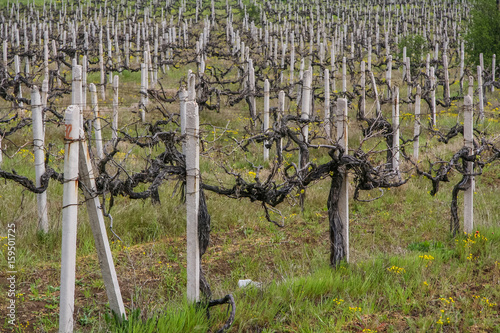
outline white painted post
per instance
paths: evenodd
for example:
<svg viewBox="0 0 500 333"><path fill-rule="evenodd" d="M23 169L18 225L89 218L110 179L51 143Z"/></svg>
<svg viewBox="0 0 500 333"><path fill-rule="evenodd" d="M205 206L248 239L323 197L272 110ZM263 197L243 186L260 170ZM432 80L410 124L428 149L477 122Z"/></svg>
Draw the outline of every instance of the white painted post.
<svg viewBox="0 0 500 333"><path fill-rule="evenodd" d="M116 273L106 231L106 228L99 198L95 193L97 189L96 187L93 169L86 140L80 140L79 155L79 162L78 160L79 171L78 180L84 184L83 189L89 220L93 234L104 283L109 302L110 309L117 315L119 319L126 319L126 314ZM95 96L98 93L94 92Z"/></svg>
<svg viewBox="0 0 500 333"><path fill-rule="evenodd" d="M343 181L339 197L338 208L340 217L343 224L342 232L343 236L345 255L346 262L349 262L349 197L348 199L349 191L348 172L346 171L343 176ZM339 98L337 101L337 111L336 115L337 131L337 142L344 150L344 155L348 155L348 134L347 111L347 99L343 98Z"/></svg>
<svg viewBox="0 0 500 333"><path fill-rule="evenodd" d="M118 96L119 79L118 75L115 75L113 79L113 106L112 104L113 109L112 130L112 140L115 142L118 136L117 134L118 128L118 100L119 94Z"/></svg>
<svg viewBox="0 0 500 333"><path fill-rule="evenodd" d="M326 67L324 73L324 95L325 99L324 104L324 127L327 139L331 139L331 121L330 106L331 108L330 101L330 88L329 75L329 71Z"/></svg>
<svg viewBox="0 0 500 333"><path fill-rule="evenodd" d="M420 126L420 118L421 96L421 89L420 85L417 85L417 87L415 99L415 113L414 134L414 145L413 156L416 162L418 162L419 152L419 148Z"/></svg>
<svg viewBox="0 0 500 333"><path fill-rule="evenodd" d="M40 95L37 87L33 86L31 93L31 98L33 129L33 133L34 139L33 143L34 147L35 168L36 178L36 185L37 187L41 186L41 177L45 172L44 135L43 112ZM38 230L44 233L49 232L49 227L47 215L47 190L42 193L38 193L36 196L37 200L38 222Z"/></svg>
<svg viewBox="0 0 500 333"><path fill-rule="evenodd" d="M399 125L399 88L400 87L396 86L393 88L394 92L392 111L392 122L393 132L392 155L392 167L394 172L399 176L399 130L400 132Z"/></svg>
<svg viewBox="0 0 500 333"><path fill-rule="evenodd" d="M266 134L270 127L269 124L269 112L270 106L269 108L270 90L270 85L268 79L266 79L264 83L264 107L263 132ZM269 150L266 146L268 142L266 140L264 143L264 149L263 156L265 162L269 159Z"/></svg>
<svg viewBox="0 0 500 333"><path fill-rule="evenodd" d="M471 95L466 95L464 101L464 144L469 150L469 154L472 154L473 150L473 104ZM469 181L469 188L465 191L464 196L464 231L470 235L473 231L473 199L475 188L475 181L474 176L470 176ZM473 171L473 162L467 162L467 173L472 175Z"/></svg>
<svg viewBox="0 0 500 333"><path fill-rule="evenodd" d="M103 147L101 127L99 110L98 106L98 102L97 91L95 86L92 82L89 86L89 88L91 95L91 101L94 118L94 127L97 155L99 159L104 159L104 152Z"/></svg>
<svg viewBox="0 0 500 333"><path fill-rule="evenodd" d="M482 72L482 68L481 66L477 66L478 85L479 109L479 121L483 121L485 116L484 113L484 105L483 86Z"/></svg>
<svg viewBox="0 0 500 333"><path fill-rule="evenodd" d="M65 141L64 174L62 217L61 281L60 292L60 302L59 333L73 333L73 318L75 286L76 248L77 221L78 201L78 168L80 128L80 109L78 105L70 105L65 112Z"/></svg>
<svg viewBox="0 0 500 333"><path fill-rule="evenodd" d="M195 101L188 101L186 104L186 197L187 219L187 298L189 302L197 302L199 299L199 285L200 269L199 250L198 227L199 195L200 174L199 167L199 127L198 106Z"/></svg>

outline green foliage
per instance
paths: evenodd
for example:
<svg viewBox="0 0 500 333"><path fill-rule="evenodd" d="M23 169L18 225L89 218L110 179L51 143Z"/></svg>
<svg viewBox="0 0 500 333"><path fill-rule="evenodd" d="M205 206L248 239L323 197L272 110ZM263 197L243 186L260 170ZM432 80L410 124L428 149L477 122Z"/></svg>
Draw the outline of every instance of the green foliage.
<svg viewBox="0 0 500 333"><path fill-rule="evenodd" d="M252 3L244 1L245 2L243 2L246 7L246 12L248 15L249 23L253 21L257 25L260 21L260 8L256 5ZM244 11L241 11L241 19L243 19L244 13Z"/></svg>
<svg viewBox="0 0 500 333"><path fill-rule="evenodd" d="M427 40L420 35L416 34L411 34L401 39L398 45L399 53L399 58L402 59L403 53L403 48L406 47L406 56L410 58L411 64L420 63L422 56L428 51L429 47ZM414 65L412 67L416 69Z"/></svg>
<svg viewBox="0 0 500 333"><path fill-rule="evenodd" d="M464 38L466 42L465 47L469 62L476 64L479 64L479 57L480 53L483 53L485 66L491 64L493 54L500 54L500 11L497 7L496 0L475 0L473 9L471 11L471 19L468 25L468 30Z"/></svg>

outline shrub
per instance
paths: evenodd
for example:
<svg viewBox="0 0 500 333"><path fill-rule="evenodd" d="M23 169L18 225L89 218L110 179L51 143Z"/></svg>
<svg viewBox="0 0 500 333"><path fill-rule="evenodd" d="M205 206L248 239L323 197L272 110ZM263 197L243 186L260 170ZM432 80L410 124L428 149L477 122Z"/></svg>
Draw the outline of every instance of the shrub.
<svg viewBox="0 0 500 333"><path fill-rule="evenodd" d="M422 58L423 54L427 53L429 48L428 42L420 35L416 34L412 34L402 38L398 45L399 53L399 58L402 59L403 53L403 48L406 47L406 56L410 58L411 64L416 64L420 63Z"/></svg>

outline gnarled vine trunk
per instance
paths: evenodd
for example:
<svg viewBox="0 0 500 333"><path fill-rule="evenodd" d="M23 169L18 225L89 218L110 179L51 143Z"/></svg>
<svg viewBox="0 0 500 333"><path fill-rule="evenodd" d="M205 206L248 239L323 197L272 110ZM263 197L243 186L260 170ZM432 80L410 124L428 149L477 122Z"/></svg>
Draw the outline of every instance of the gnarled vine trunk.
<svg viewBox="0 0 500 333"><path fill-rule="evenodd" d="M335 171L331 172L331 184L330 191L327 203L329 222L330 244L330 263L332 267L337 267L346 256L345 244L343 234L343 230L345 226L345 222L341 218L339 211L339 202L342 185L344 178L344 173L341 169L337 167Z"/></svg>

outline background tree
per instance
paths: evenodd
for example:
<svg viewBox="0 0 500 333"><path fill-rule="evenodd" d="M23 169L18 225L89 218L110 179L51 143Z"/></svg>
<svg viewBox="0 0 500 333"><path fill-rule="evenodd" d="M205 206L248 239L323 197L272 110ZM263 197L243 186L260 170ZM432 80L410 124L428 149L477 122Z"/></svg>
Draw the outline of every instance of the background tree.
<svg viewBox="0 0 500 333"><path fill-rule="evenodd" d="M479 54L483 53L485 65L486 66L491 64L493 54L500 54L500 12L498 8L498 1L494 0L475 0L471 12L471 19L468 24L468 29L465 36L465 48L470 62L477 64L479 64Z"/></svg>

